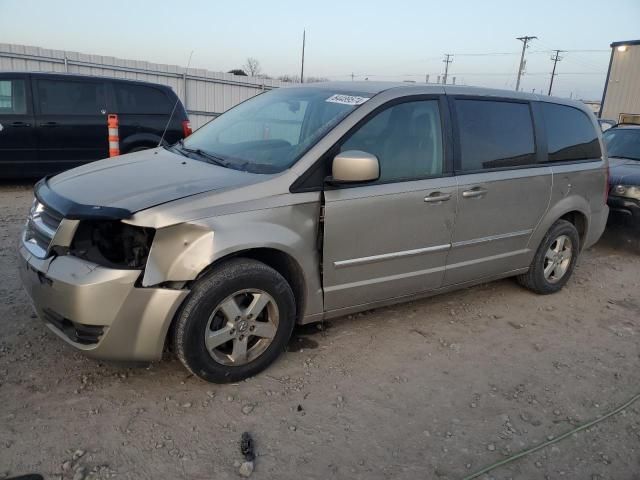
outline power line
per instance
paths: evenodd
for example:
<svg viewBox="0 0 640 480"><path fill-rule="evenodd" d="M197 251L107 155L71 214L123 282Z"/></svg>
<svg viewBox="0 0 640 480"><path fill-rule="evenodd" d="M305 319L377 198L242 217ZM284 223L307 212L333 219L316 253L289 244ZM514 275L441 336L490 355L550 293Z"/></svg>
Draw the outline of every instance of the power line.
<svg viewBox="0 0 640 480"><path fill-rule="evenodd" d="M610 53L610 49L575 49L571 50L566 50L566 52L575 53Z"/></svg>
<svg viewBox="0 0 640 480"><path fill-rule="evenodd" d="M489 76L505 76L512 75L512 72L456 72L456 75ZM568 72L556 73L556 76L579 75L606 75L606 72L580 71L574 72ZM549 71L545 72L527 72L527 76L545 76L549 75ZM390 77L393 76L400 76L398 75L386 75ZM424 74L416 75L417 76L424 76ZM409 76L408 74L403 76Z"/></svg>
<svg viewBox="0 0 640 480"><path fill-rule="evenodd" d="M522 53L519 51L515 51L511 52L465 52L457 53L455 52L451 55L458 56L500 56L519 55ZM571 53L610 53L610 50L597 50L593 49L589 50L579 49L575 49L571 50L564 50L564 52ZM534 50L527 52L530 54L546 54L551 53L555 50L551 48L548 48L544 50ZM423 60L433 60L438 59L441 57L428 57Z"/></svg>
<svg viewBox="0 0 640 480"><path fill-rule="evenodd" d="M568 61L574 63L583 67L587 67L591 69L600 70L605 69L604 65L599 66L595 64L589 62L583 61L585 60L575 58L575 54L571 54L573 55L567 55L565 56Z"/></svg>
<svg viewBox="0 0 640 480"><path fill-rule="evenodd" d="M452 55L461 56L490 56L511 55L517 55L521 52L488 52L484 53L456 53Z"/></svg>
<svg viewBox="0 0 640 480"><path fill-rule="evenodd" d="M523 42L523 44L520 62L518 72L515 90L517 91L519 90L521 77L524 69L525 60L524 59L526 49L529 41L538 38L535 36L526 36L522 37L517 37L517 39Z"/></svg>
<svg viewBox="0 0 640 480"><path fill-rule="evenodd" d="M572 49L568 50L563 50L563 52L570 53L610 53L610 50L597 50L593 49L589 50L577 49ZM531 53L550 53L554 51L554 49L548 48L545 50L535 50L528 52ZM546 45L541 45L544 46Z"/></svg>
<svg viewBox="0 0 640 480"><path fill-rule="evenodd" d="M575 50L564 50L563 53L565 53L565 59L570 62L575 63L583 67L587 67L591 69L601 70L605 67L597 65L592 64L590 59L584 59L576 53L585 52L610 52L610 50ZM556 50L550 47L550 46L539 40L538 39L538 44L548 49L548 53L552 53ZM575 58L577 57L581 59Z"/></svg>
<svg viewBox="0 0 640 480"><path fill-rule="evenodd" d="M388 74L356 74L356 73L324 75L322 76L329 78L341 78L370 77L387 78L410 77L416 77L423 78L427 75L434 76L441 75L433 72L425 73L410 73ZM456 72L456 76L460 76L464 75L471 76L507 76L512 75L512 72L466 72ZM555 76L580 75L606 75L605 71L601 72L585 71L571 71L567 72L556 73ZM549 76L549 71L544 72L527 72L527 76Z"/></svg>
<svg viewBox="0 0 640 480"><path fill-rule="evenodd" d="M509 56L522 55L518 50L513 52L471 52L453 53L452 56L467 57L479 57L502 56ZM573 54L580 53L605 53L609 54L611 50L587 49L574 49L570 50L564 50L564 53L569 53ZM553 53L555 50L549 47L549 48L541 50L530 50L526 53L530 55L545 54L545 55ZM442 56L432 56L428 57L421 57L419 61L430 61L441 60ZM588 65L586 60L583 60L583 66L590 66L596 68L594 64Z"/></svg>

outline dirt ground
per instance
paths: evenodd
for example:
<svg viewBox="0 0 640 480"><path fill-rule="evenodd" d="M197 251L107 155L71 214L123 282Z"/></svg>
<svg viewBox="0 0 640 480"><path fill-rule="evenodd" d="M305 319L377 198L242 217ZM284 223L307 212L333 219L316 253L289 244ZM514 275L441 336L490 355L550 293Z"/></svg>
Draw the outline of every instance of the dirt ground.
<svg viewBox="0 0 640 480"><path fill-rule="evenodd" d="M102 363L86 358L61 342L33 314L17 276L15 245L32 197L30 186L0 184L0 477L39 472L46 478L203 479L238 479L239 441L243 431L252 432L257 455L252 479L457 479L615 409L640 391L640 235L623 226L611 227L595 247L583 253L573 278L563 292L550 296L535 296L508 279L429 299L335 320L322 331L314 325L298 329L287 353L263 374L235 385L211 385L189 375L172 356L146 367ZM640 400L617 416L482 477L500 479L640 479Z"/></svg>

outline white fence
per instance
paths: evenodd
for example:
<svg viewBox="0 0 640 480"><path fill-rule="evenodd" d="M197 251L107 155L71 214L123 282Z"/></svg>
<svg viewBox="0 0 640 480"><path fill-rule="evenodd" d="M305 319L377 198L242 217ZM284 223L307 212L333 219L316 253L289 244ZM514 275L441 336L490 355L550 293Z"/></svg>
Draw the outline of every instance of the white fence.
<svg viewBox="0 0 640 480"><path fill-rule="evenodd" d="M253 77L237 76L232 74L191 68L187 71L184 67L133 60L68 51L54 50L22 45L0 43L0 71L59 72L66 72L146 81L170 86L177 93L187 110L194 129L237 104L261 92L289 84L276 80Z"/></svg>

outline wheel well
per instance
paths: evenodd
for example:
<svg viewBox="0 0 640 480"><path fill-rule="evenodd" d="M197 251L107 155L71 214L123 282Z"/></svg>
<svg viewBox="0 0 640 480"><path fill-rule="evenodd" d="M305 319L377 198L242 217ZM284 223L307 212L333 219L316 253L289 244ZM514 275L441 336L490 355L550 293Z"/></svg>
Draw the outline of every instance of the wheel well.
<svg viewBox="0 0 640 480"><path fill-rule="evenodd" d="M148 149L153 148L158 145L150 141L145 140L143 141L139 141L130 145L126 147L125 152L130 152L135 149L140 147L144 147Z"/></svg>
<svg viewBox="0 0 640 480"><path fill-rule="evenodd" d="M581 212L577 211L573 211L565 214L559 218L568 221L573 224L578 232L580 241L580 248L582 249L586 237L588 220L586 216Z"/></svg>
<svg viewBox="0 0 640 480"><path fill-rule="evenodd" d="M198 278L228 259L240 257L249 258L259 261L271 267L283 276L290 286L293 292L296 304L296 322L300 321L304 313L305 299L305 281L302 269L294 258L283 251L271 248L255 248L236 252L217 260L198 275Z"/></svg>

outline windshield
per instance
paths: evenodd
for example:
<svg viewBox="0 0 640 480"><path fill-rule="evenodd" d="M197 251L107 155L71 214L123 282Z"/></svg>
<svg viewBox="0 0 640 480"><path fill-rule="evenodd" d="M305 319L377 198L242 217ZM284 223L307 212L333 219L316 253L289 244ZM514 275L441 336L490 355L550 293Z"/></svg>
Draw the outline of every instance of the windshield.
<svg viewBox="0 0 640 480"><path fill-rule="evenodd" d="M618 129L614 128L606 131L603 135L603 138L606 144L609 157L618 157L636 160L640 160L640 128Z"/></svg>
<svg viewBox="0 0 640 480"><path fill-rule="evenodd" d="M192 154L199 154L202 158L224 166L256 173L277 173L291 166L314 144L349 113L367 100L370 95L353 92L342 92L310 87L280 88L257 96L235 107L196 131L183 142L182 148Z"/></svg>

